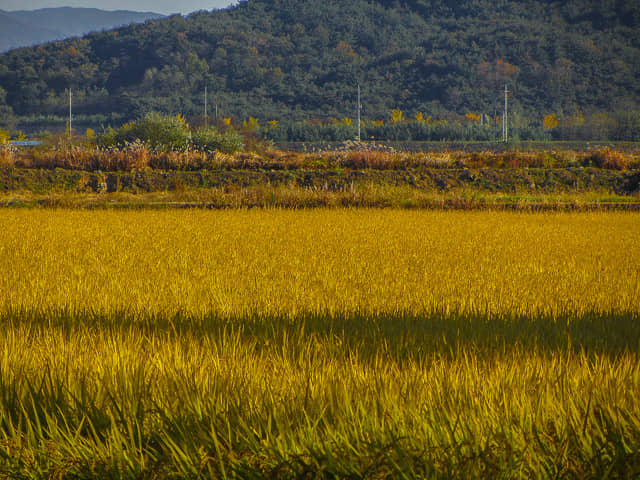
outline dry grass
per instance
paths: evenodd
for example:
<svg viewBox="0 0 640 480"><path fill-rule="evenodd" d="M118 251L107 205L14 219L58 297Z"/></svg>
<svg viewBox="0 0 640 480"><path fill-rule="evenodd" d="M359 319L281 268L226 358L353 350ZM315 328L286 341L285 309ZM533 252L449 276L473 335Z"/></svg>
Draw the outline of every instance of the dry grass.
<svg viewBox="0 0 640 480"><path fill-rule="evenodd" d="M0 165L9 165L26 168L59 168L89 171L123 171L142 170L147 168L165 170L199 170L203 169L238 170L269 170L332 169L336 168L386 170L432 168L546 168L591 167L614 170L638 169L640 165L640 156L637 150L625 152L606 147L593 150L582 150L510 151L502 152L489 150L481 152L445 151L425 153L421 152L415 153L360 149L316 152L312 153L286 152L275 150L260 152L239 152L232 155L215 152L203 152L191 150L162 152L150 149L142 143L134 143L122 148L99 148L83 146L34 149L29 152L22 152L5 148L0 151Z"/></svg>

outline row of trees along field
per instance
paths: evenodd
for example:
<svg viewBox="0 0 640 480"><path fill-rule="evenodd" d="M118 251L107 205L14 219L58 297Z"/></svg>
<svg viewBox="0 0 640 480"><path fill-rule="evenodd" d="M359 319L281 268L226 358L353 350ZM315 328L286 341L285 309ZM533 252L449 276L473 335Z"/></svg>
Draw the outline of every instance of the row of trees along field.
<svg viewBox="0 0 640 480"><path fill-rule="evenodd" d="M436 120L419 112L407 118L402 110L393 110L387 119L374 119L366 118L360 121L360 139L366 140L415 141L498 141L503 139L502 126L502 117L470 112L465 115ZM635 112L597 113L587 116L580 112L570 116L547 115L541 120L533 119L514 113L509 120L509 140L518 141L534 140L538 141L561 140L600 140L627 141L640 138L640 111ZM308 121L290 122L269 122L262 127L257 119L252 120L256 131L273 141L341 141L358 137L358 121L350 117L344 117L340 119L334 118L313 119Z"/></svg>
<svg viewBox="0 0 640 480"><path fill-rule="evenodd" d="M513 134L525 138L565 138L592 137L637 140L635 129L640 103L640 10L634 0L599 2L594 0L494 2L486 0L462 0L454 4L427 0L248 0L226 10L171 17L30 48L16 49L0 56L0 121L5 128L31 128L65 116L68 88L74 91L74 114L94 129L120 125L154 111L191 118L202 115L203 91L208 86L212 114L216 106L220 118L278 120L281 124L270 133L286 139L323 137L328 135L315 119L356 117L355 85L361 84L367 136L441 139L442 128L411 120L417 112L457 126L446 135L451 139L492 137L494 125L478 128L467 125L465 113L483 113L495 119L502 112L502 87L509 84ZM405 112L409 121L390 125L388 114L395 109ZM543 120L547 115L555 115L559 125L545 130ZM570 123L576 112L583 112L585 124ZM596 122L598 112L605 112L607 118Z"/></svg>
<svg viewBox="0 0 640 480"><path fill-rule="evenodd" d="M463 116L456 116L445 119L435 119L420 112L408 117L400 109L394 109L387 118L375 119L365 117L359 120L346 116L341 118L329 117L298 121L264 120L253 117L243 120L230 117L219 118L191 117L188 123L196 127L194 138L201 132L233 132L254 138L276 142L307 142L359 140L394 141L503 141L502 117L470 112ZM516 114L510 115L508 141L549 141L558 140L581 141L631 141L640 139L640 111L634 112L599 113L584 115L581 111L567 117L549 113L542 119L532 119ZM138 127L151 121L172 124L183 116L162 115L156 112L151 112L135 121L129 122L116 129L109 126L98 130L100 136L105 142L114 145L139 139L149 140L148 132ZM68 134L68 118L58 117L39 118L35 117L24 122L37 137L45 138L51 135L50 131L36 128L50 126L59 131L64 128ZM90 138L96 136L95 119L81 117L75 120L76 133L88 130ZM24 139L25 135L22 130L0 129L0 143L10 139ZM226 138L213 141L221 151L228 150L226 142L236 146L241 138ZM185 122L183 131L180 135L180 143L191 135ZM209 130L200 128L209 123L215 128Z"/></svg>

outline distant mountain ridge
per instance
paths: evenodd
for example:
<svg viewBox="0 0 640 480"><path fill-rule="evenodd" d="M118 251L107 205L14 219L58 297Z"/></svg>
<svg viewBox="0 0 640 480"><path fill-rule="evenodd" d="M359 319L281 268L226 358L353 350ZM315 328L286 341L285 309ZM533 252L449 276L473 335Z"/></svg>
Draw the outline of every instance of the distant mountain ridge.
<svg viewBox="0 0 640 480"><path fill-rule="evenodd" d="M89 32L104 30L163 17L159 14L151 12L141 12L121 10L115 11L108 11L92 8L60 7L58 8L46 8L35 10L5 11L0 9L0 53L15 48L35 45L51 41L60 40L85 34Z"/></svg>

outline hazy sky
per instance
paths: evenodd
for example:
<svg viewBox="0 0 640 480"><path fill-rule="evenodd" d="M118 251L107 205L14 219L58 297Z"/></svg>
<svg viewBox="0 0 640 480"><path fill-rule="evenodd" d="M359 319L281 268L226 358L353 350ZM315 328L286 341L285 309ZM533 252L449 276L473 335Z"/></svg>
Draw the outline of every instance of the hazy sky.
<svg viewBox="0 0 640 480"><path fill-rule="evenodd" d="M225 7L236 2L232 0L116 0L104 1L106 0L0 0L0 10L31 10L40 8L65 6L98 8L105 10L122 10L145 11L154 12L163 14L180 13L184 14L199 10L211 10Z"/></svg>

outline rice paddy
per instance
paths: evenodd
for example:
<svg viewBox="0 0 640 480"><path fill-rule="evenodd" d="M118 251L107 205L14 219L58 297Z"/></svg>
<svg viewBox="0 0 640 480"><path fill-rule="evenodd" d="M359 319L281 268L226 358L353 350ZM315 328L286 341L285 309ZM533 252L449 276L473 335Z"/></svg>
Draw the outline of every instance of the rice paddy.
<svg viewBox="0 0 640 480"><path fill-rule="evenodd" d="M14 210L0 210L0 475L13 478L629 478L640 475L640 217L635 213L557 213L459 212L347 209L325 210L134 211Z"/></svg>

